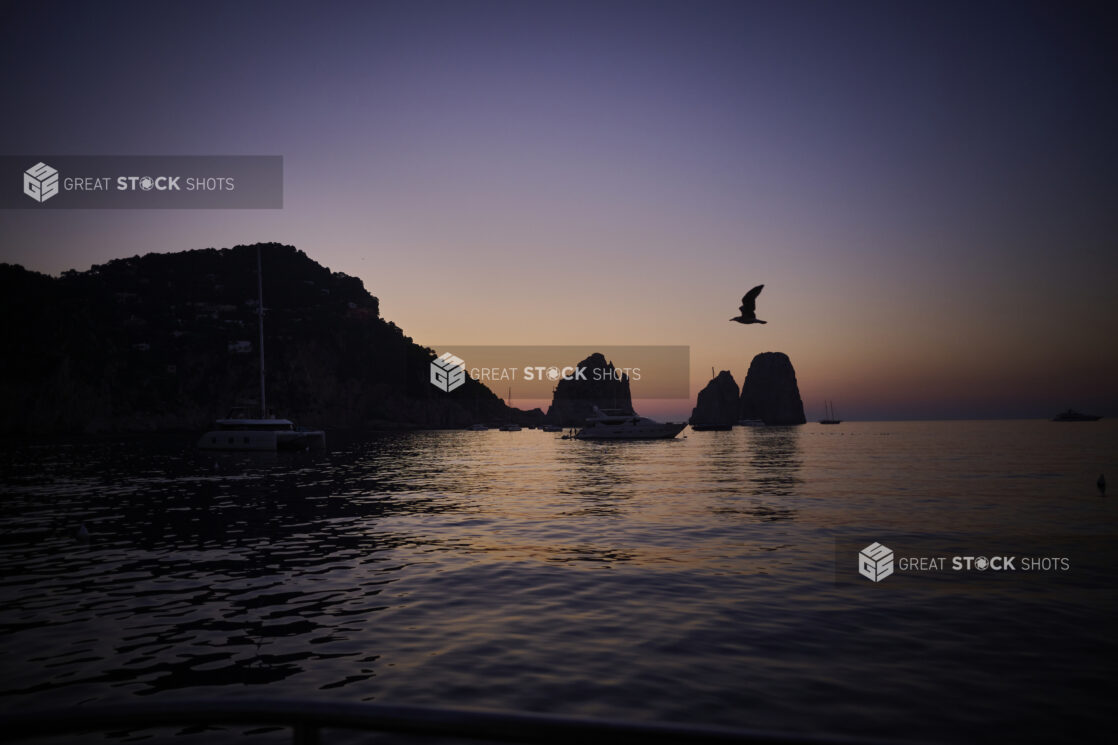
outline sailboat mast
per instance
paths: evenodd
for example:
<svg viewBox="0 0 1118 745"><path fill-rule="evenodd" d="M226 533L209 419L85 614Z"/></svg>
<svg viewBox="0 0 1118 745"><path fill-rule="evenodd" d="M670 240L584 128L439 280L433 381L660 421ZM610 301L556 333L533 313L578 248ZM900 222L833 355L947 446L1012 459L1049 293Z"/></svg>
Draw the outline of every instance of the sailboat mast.
<svg viewBox="0 0 1118 745"><path fill-rule="evenodd" d="M264 334L263 327L264 317L262 287L262 268L261 249L258 245L257 249L258 269L258 316L259 338L260 370L260 391L261 419L267 418L267 414L265 392L265 369L264 346Z"/></svg>

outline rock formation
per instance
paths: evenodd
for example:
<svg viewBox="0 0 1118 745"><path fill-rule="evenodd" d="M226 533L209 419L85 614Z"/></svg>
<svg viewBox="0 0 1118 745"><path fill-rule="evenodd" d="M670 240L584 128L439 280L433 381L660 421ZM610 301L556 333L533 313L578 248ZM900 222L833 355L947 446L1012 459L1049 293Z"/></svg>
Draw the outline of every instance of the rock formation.
<svg viewBox="0 0 1118 745"><path fill-rule="evenodd" d="M721 371L718 376L711 380L703 390L699 392L696 405L692 412L689 422L691 425L706 426L733 425L738 419L739 397L739 389L730 371Z"/></svg>
<svg viewBox="0 0 1118 745"><path fill-rule="evenodd" d="M787 355L779 352L766 352L754 356L742 388L739 410L739 419L760 419L767 425L793 425L807 423L793 367Z"/></svg>
<svg viewBox="0 0 1118 745"><path fill-rule="evenodd" d="M566 427L584 426L587 417L593 416L593 407L626 409L632 412L632 404L629 378L623 373L617 372L612 364L601 353L594 353L578 364L577 369L582 373L559 381L555 389L552 402L546 416L548 422Z"/></svg>

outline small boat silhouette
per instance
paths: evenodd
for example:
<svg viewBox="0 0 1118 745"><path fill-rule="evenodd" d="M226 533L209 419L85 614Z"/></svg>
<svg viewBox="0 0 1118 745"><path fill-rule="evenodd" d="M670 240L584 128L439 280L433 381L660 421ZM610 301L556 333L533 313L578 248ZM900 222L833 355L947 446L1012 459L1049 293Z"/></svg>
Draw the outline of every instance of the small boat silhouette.
<svg viewBox="0 0 1118 745"><path fill-rule="evenodd" d="M842 420L837 419L834 412L833 402L827 401L825 403L825 418L819 421L820 424L839 424Z"/></svg>
<svg viewBox="0 0 1118 745"><path fill-rule="evenodd" d="M1052 421L1066 422L1097 421L1101 419L1101 416L1084 414L1075 410L1069 409L1053 418Z"/></svg>

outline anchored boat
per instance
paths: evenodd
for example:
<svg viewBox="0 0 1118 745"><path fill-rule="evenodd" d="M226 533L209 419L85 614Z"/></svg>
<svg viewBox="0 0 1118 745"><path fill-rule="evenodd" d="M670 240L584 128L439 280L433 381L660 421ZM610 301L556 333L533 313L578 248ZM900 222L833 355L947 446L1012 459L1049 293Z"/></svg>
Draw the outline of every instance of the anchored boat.
<svg viewBox="0 0 1118 745"><path fill-rule="evenodd" d="M205 433L197 443L197 448L214 450L243 450L264 451L317 449L325 447L325 435L323 431L297 428L291 420L274 418L268 414L266 407L264 341L263 324L262 266L260 247L257 251L258 267L258 299L257 308L259 324L260 380L260 418L250 418L246 409L235 408L226 418L217 420L214 429Z"/></svg>
<svg viewBox="0 0 1118 745"><path fill-rule="evenodd" d="M661 423L623 409L600 409L595 405L594 416L587 419L587 425L574 436L578 439L666 439L673 438L687 425L683 423Z"/></svg>
<svg viewBox="0 0 1118 745"><path fill-rule="evenodd" d="M1069 409L1053 418L1052 421L1063 422L1075 422L1098 421L1103 417L1096 415L1091 415L1082 413L1072 409Z"/></svg>
<svg viewBox="0 0 1118 745"><path fill-rule="evenodd" d="M274 418L248 418L243 411L235 409L227 418L216 420L215 429L205 433L196 444L201 449L269 451L319 449L326 447L324 431L297 428L291 420Z"/></svg>

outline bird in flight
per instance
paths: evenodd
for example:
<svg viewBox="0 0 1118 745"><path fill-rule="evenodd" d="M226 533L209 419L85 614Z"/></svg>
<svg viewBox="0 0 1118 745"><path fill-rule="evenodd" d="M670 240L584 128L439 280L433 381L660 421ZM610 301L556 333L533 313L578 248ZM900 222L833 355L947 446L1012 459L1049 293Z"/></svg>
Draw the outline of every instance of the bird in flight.
<svg viewBox="0 0 1118 745"><path fill-rule="evenodd" d="M742 303L740 307L740 316L729 319L744 324L762 323L763 324L768 322L758 319L755 314L755 305L757 297L763 289L764 285L758 285L745 294L742 299Z"/></svg>

